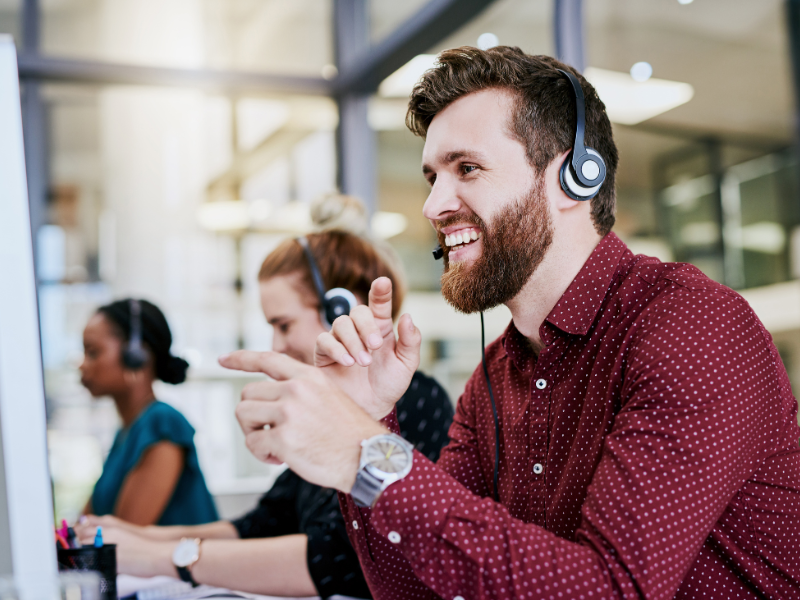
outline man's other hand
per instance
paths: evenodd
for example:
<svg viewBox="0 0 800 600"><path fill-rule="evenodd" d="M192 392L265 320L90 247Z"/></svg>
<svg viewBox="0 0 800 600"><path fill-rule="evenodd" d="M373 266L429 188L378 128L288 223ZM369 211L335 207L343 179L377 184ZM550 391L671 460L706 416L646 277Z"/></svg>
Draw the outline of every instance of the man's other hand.
<svg viewBox="0 0 800 600"><path fill-rule="evenodd" d="M236 410L236 416L245 435L247 448L259 460L272 463L285 463L302 478L312 483L349 493L354 483L359 462L362 440L384 432L384 428L376 422L319 369L274 352L238 351L218 359L223 367L244 371L264 373L273 379L249 384L243 389L242 398Z"/></svg>
<svg viewBox="0 0 800 600"><path fill-rule="evenodd" d="M380 277L373 282L369 295L368 304L355 307L348 316L341 316L335 320L331 331L320 335L317 340L315 355L315 364L359 405L377 421L391 412L395 404L406 391L419 364L421 337L409 314L404 314L398 321L398 337L394 333L392 319L392 283L387 277Z"/></svg>

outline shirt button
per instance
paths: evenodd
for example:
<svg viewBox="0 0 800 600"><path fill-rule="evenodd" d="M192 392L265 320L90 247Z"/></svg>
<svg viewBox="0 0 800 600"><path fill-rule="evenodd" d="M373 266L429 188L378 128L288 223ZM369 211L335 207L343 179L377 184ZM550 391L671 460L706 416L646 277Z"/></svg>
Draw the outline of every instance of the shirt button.
<svg viewBox="0 0 800 600"><path fill-rule="evenodd" d="M352 525L355 530L359 529L357 520L353 520Z"/></svg>
<svg viewBox="0 0 800 600"><path fill-rule="evenodd" d="M547 383L545 379L538 379L535 384L537 388L541 390L544 389L547 385Z"/></svg>
<svg viewBox="0 0 800 600"><path fill-rule="evenodd" d="M455 600L463 600L465 599L461 596L456 596L452 599Z"/></svg>
<svg viewBox="0 0 800 600"><path fill-rule="evenodd" d="M541 474L543 471L543 465L540 463L536 463L533 467L533 473L537 475Z"/></svg>
<svg viewBox="0 0 800 600"><path fill-rule="evenodd" d="M388 540L393 543L396 544L400 542L401 538L400 534L395 531L393 531L388 534Z"/></svg>

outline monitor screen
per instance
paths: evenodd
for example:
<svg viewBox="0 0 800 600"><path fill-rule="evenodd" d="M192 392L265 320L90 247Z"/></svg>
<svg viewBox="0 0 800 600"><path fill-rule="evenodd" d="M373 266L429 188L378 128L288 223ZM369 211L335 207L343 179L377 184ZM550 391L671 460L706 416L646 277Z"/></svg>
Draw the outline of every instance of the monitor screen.
<svg viewBox="0 0 800 600"><path fill-rule="evenodd" d="M37 302L22 131L19 84L15 46L11 37L0 35L0 418L0 572L13 575L21 598L44 597L43 586L52 585L56 576L56 567L51 490L47 459L45 410Z"/></svg>

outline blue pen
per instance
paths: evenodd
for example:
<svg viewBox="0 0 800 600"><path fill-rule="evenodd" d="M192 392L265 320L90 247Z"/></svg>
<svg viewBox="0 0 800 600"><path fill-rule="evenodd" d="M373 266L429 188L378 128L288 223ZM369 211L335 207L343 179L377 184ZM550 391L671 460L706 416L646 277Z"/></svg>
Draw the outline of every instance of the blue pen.
<svg viewBox="0 0 800 600"><path fill-rule="evenodd" d="M103 544L102 527L98 526L97 528L96 535L94 541L94 547L97 548L103 547L104 543Z"/></svg>

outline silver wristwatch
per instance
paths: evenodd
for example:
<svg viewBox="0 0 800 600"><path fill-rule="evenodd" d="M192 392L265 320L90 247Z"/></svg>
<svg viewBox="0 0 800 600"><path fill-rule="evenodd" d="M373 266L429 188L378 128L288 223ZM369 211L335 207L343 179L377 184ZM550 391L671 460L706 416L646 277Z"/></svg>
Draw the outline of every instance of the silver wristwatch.
<svg viewBox="0 0 800 600"><path fill-rule="evenodd" d="M361 442L362 448L359 469L357 473L355 483L351 491L351 495L358 506L365 507L373 506L382 492L391 484L408 475L412 467L413 457L413 446L396 433L376 435Z"/></svg>

